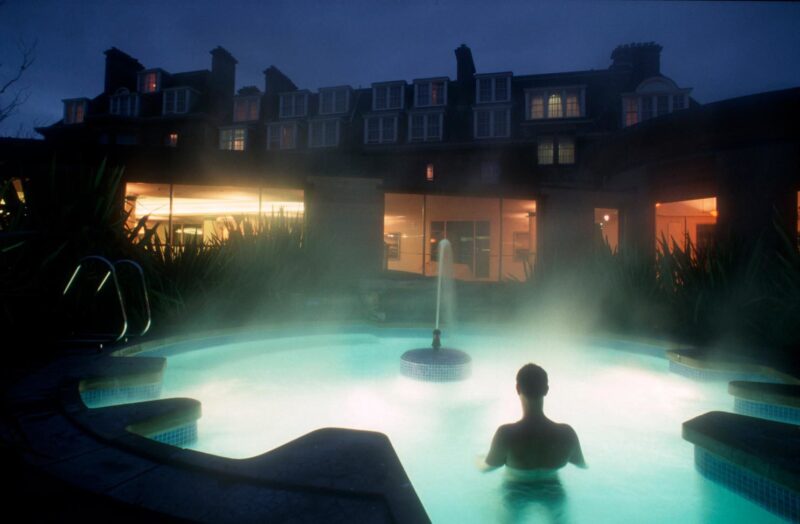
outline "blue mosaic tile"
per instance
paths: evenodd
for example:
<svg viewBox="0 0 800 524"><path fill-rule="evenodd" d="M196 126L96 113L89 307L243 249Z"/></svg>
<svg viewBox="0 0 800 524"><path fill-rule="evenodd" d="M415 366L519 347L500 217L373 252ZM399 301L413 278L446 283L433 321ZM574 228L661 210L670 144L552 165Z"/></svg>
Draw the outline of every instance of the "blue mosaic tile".
<svg viewBox="0 0 800 524"><path fill-rule="evenodd" d="M132 403L156 399L160 398L162 385L160 381L156 383L144 384L132 386L109 388L93 389L81 391L81 398L85 405L90 408L95 408L114 405Z"/></svg>
<svg viewBox="0 0 800 524"><path fill-rule="evenodd" d="M671 372L696 380L703 381L746 381L763 382L780 383L780 381L771 378L760 374L722 370L704 369L691 367L670 359L669 364L669 368Z"/></svg>
<svg viewBox="0 0 800 524"><path fill-rule="evenodd" d="M708 479L717 482L762 506L773 513L794 522L800 522L800 495L770 480L732 463L698 446L695 446L695 465L698 471Z"/></svg>
<svg viewBox="0 0 800 524"><path fill-rule="evenodd" d="M197 421L192 422L179 426L148 436L148 438L170 445L178 447L185 447L195 442L198 436Z"/></svg>
<svg viewBox="0 0 800 524"><path fill-rule="evenodd" d="M783 422L794 424L800 424L800 408L775 404L766 403L735 397L734 404L734 408L735 412L745 415Z"/></svg>

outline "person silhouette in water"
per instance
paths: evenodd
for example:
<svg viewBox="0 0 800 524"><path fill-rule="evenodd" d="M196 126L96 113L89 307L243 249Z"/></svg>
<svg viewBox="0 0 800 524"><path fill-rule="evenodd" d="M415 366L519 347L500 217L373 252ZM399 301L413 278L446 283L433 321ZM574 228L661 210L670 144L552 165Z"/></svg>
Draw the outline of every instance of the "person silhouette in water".
<svg viewBox="0 0 800 524"><path fill-rule="evenodd" d="M489 471L505 465L506 477L503 486L503 507L498 521L510 523L540 521L555 524L565 524L569 522L566 493L556 472L569 462L581 468L587 468L577 435L569 425L554 423L543 414L543 400L549 389L547 373L540 366L530 363L522 367L517 374L516 390L521 401L523 416L518 422L502 425L496 431L488 454L479 465L482 470Z"/></svg>
<svg viewBox="0 0 800 524"><path fill-rule="evenodd" d="M570 463L582 468L587 468L576 432L568 424L559 424L550 420L544 415L543 406L544 397L549 391L547 372L539 366L530 363L525 365L518 371L516 379L516 390L520 398L523 414L521 419L517 422L500 426L493 437L489 452L481 466L486 472L506 465L508 478L522 481L555 478L557 470Z"/></svg>

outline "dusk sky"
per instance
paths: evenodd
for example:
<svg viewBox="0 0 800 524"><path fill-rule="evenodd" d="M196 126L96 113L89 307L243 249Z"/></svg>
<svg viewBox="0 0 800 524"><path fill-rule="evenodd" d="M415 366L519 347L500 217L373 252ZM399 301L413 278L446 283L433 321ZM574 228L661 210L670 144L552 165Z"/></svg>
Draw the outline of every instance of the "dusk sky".
<svg viewBox="0 0 800 524"><path fill-rule="evenodd" d="M237 88L251 84L263 89L263 70L271 64L281 69L301 87L311 89L335 85L367 86L374 81L455 75L454 48L465 42L472 50L478 72L507 71L522 74L607 68L615 45L638 41L654 41L662 45L662 72L682 86L693 88L692 96L701 103L765 91L800 86L800 3L609 2L371 1L270 1L266 2L148 1L6 0L0 7L0 81L8 77L18 60L17 42L38 40L36 63L19 84L29 90L29 99L16 115L0 125L0 135L31 135L33 126L48 125L61 118L63 98L98 96L103 87L104 51L113 45L140 60L143 65L177 72L210 68L210 50L220 44L238 58Z"/></svg>

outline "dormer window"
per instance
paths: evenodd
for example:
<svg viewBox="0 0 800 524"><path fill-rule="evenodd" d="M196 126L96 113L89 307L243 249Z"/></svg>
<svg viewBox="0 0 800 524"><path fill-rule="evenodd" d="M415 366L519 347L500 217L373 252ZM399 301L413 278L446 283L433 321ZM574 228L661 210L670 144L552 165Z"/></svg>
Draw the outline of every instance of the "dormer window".
<svg viewBox="0 0 800 524"><path fill-rule="evenodd" d="M447 101L447 78L443 79L419 80L414 82L415 103L415 107L433 107L446 105Z"/></svg>
<svg viewBox="0 0 800 524"><path fill-rule="evenodd" d="M163 104L163 114L181 114L189 112L193 101L193 91L189 88L184 87L180 88L164 89Z"/></svg>
<svg viewBox="0 0 800 524"><path fill-rule="evenodd" d="M404 104L404 100L403 94L405 82L394 82L396 83L378 84L373 84L373 97L372 110L379 110L402 109Z"/></svg>
<svg viewBox="0 0 800 524"><path fill-rule="evenodd" d="M622 120L624 128L646 120L684 109L688 108L688 99L691 89L678 87L673 81L665 77L658 76L646 79L638 86L635 92L622 95Z"/></svg>
<svg viewBox="0 0 800 524"><path fill-rule="evenodd" d="M110 99L110 113L114 115L125 116L138 116L139 112L139 98L137 94L133 94L123 87L115 93Z"/></svg>
<svg viewBox="0 0 800 524"><path fill-rule="evenodd" d="M342 88L328 88L320 89L319 94L319 115L346 113L349 109L350 88L344 87Z"/></svg>
<svg viewBox="0 0 800 524"><path fill-rule="evenodd" d="M142 93L153 93L159 91L161 87L161 75L160 71L152 70L154 71L146 71L139 73L139 80L138 91Z"/></svg>
<svg viewBox="0 0 800 524"><path fill-rule="evenodd" d="M308 92L302 92L282 93L279 98L279 114L280 118L303 117L307 115L307 106Z"/></svg>
<svg viewBox="0 0 800 524"><path fill-rule="evenodd" d="M581 87L568 87L566 88L551 88L544 90L526 90L526 119L531 120L568 118L579 118L585 116L585 89Z"/></svg>
<svg viewBox="0 0 800 524"><path fill-rule="evenodd" d="M63 122L66 124L74 124L83 123L85 118L88 100L84 98L78 99L64 100L64 113Z"/></svg>
<svg viewBox="0 0 800 524"><path fill-rule="evenodd" d="M502 74L504 75L481 76L476 79L476 91L477 103L498 103L510 101L510 84L511 74Z"/></svg>
<svg viewBox="0 0 800 524"><path fill-rule="evenodd" d="M238 122L255 121L259 119L260 107L260 96L248 96L246 97L238 97L234 98L234 109L233 118L234 122Z"/></svg>

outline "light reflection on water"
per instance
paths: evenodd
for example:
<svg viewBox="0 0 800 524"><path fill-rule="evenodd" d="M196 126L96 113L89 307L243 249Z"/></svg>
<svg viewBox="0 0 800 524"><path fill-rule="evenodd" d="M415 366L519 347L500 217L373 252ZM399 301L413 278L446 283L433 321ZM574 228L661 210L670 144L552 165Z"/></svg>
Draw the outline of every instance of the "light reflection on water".
<svg viewBox="0 0 800 524"><path fill-rule="evenodd" d="M700 477L693 467L692 446L680 438L681 422L711 410L731 410L732 402L722 383L697 383L668 372L666 359L554 341L542 342L479 336L451 338L448 343L468 351L473 358L473 377L461 383L435 384L417 382L399 375L399 357L407 349L429 345L429 339L341 335L334 336L267 340L226 345L170 356L161 396L195 397L204 405L196 450L237 458L258 455L320 427L344 427L386 432L433 522L614 522L782 522L766 511ZM560 475L564 493L549 497L521 493L505 485L502 470L482 475L475 467L475 456L486 453L496 426L519 419L520 409L513 382L517 369L530 360L543 366L550 375L550 393L545 400L545 412L551 419L573 425L579 436L590 469L564 468Z"/></svg>

